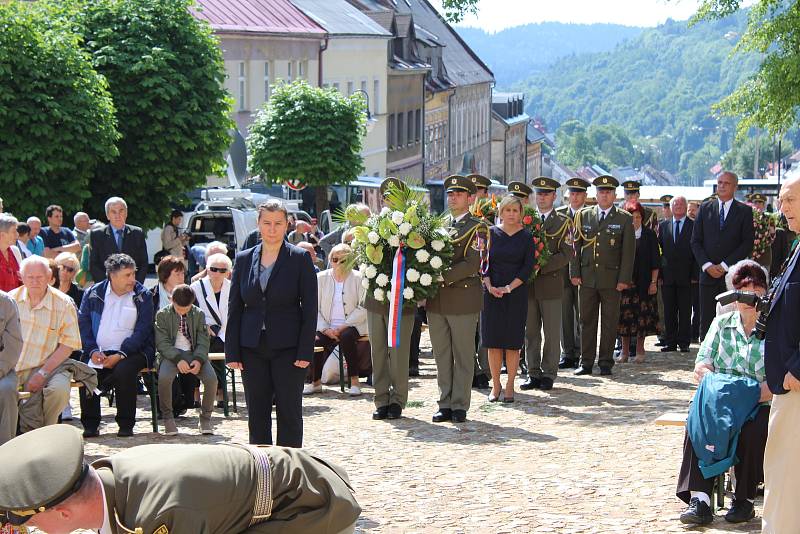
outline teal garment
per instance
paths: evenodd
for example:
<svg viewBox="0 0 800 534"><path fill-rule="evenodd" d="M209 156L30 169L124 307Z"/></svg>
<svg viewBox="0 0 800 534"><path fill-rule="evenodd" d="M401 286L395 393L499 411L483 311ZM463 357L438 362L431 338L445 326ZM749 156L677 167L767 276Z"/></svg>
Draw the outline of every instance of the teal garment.
<svg viewBox="0 0 800 534"><path fill-rule="evenodd" d="M707 373L700 383L689 410L686 427L701 472L706 479L720 475L739 462L735 455L741 428L746 422L753 419L758 411L761 391L759 382L751 378L719 373Z"/></svg>
<svg viewBox="0 0 800 534"><path fill-rule="evenodd" d="M28 249L31 253L36 255L43 256L44 254L44 242L42 237L38 236L29 239L26 245Z"/></svg>

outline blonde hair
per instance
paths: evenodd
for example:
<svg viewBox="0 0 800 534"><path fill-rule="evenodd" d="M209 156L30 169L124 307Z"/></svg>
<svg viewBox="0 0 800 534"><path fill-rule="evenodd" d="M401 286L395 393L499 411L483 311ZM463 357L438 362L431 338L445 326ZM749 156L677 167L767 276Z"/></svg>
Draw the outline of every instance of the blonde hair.
<svg viewBox="0 0 800 534"><path fill-rule="evenodd" d="M502 198L497 208L497 214L501 216L503 211L508 207L513 204L517 204L521 214L523 210L523 207L521 199L511 194L508 194Z"/></svg>
<svg viewBox="0 0 800 534"><path fill-rule="evenodd" d="M70 263L74 267L76 273L80 268L80 263L77 257L74 253L70 252L61 252L55 257L55 261L59 266L62 262L65 263Z"/></svg>

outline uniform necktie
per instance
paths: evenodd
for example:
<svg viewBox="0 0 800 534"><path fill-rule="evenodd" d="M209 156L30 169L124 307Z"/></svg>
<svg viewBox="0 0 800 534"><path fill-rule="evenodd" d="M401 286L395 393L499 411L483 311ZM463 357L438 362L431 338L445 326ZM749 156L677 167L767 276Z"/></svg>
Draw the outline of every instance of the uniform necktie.
<svg viewBox="0 0 800 534"><path fill-rule="evenodd" d="M122 230L114 230L115 235L115 239L118 251L121 252L122 250Z"/></svg>
<svg viewBox="0 0 800 534"><path fill-rule="evenodd" d="M606 216L606 212L605 211L601 211L600 221L601 223L605 220Z"/></svg>
<svg viewBox="0 0 800 534"><path fill-rule="evenodd" d="M725 206L724 202L720 204L719 221L719 226L720 230L722 230L724 226L725 220Z"/></svg>

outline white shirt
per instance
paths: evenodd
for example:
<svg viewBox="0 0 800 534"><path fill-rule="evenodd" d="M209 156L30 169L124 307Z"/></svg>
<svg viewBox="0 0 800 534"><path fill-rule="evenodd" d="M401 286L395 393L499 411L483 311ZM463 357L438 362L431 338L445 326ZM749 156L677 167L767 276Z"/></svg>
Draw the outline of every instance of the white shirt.
<svg viewBox="0 0 800 534"><path fill-rule="evenodd" d="M641 238L643 228L641 225L639 228L635 230L635 239L637 239Z"/></svg>
<svg viewBox="0 0 800 534"><path fill-rule="evenodd" d="M575 217L575 215L577 212L578 211L584 207L585 206L578 207L580 208L575 209L570 206L570 211L573 218Z"/></svg>
<svg viewBox="0 0 800 534"><path fill-rule="evenodd" d="M116 294L109 283L104 298L104 305L96 340L99 351L119 350L124 340L131 336L135 327L138 313L133 301L133 290L121 296Z"/></svg>
<svg viewBox="0 0 800 534"><path fill-rule="evenodd" d="M343 299L344 283L340 282L334 280L334 290L330 315L331 319L330 323L332 328L336 329L344 325L346 322Z"/></svg>
<svg viewBox="0 0 800 534"><path fill-rule="evenodd" d="M598 217L598 221L603 220L608 217L609 213L612 208L613 207L610 207L604 210L598 207L598 212L599 210Z"/></svg>
<svg viewBox="0 0 800 534"><path fill-rule="evenodd" d="M680 223L680 228L681 232L684 228L685 224L685 217L678 219L677 219L673 217L673 219L672 230L674 239L675 239L679 238L676 232L676 227L677 223Z"/></svg>
<svg viewBox="0 0 800 534"><path fill-rule="evenodd" d="M541 212L539 212L540 216L543 219L541 220L546 220L547 218L553 210L551 208L551 210L545 213Z"/></svg>
<svg viewBox="0 0 800 534"><path fill-rule="evenodd" d="M468 213L469 212L465 212L458 216L453 217L453 223L456 223L463 219Z"/></svg>
<svg viewBox="0 0 800 534"><path fill-rule="evenodd" d="M722 200L719 200L719 210L722 210L724 205L723 220L727 220L728 215L732 205L734 199L732 198L727 201L723 202ZM706 262L701 268L704 272L714 264L711 262ZM724 262L720 262L720 266L727 272L729 269L728 265Z"/></svg>

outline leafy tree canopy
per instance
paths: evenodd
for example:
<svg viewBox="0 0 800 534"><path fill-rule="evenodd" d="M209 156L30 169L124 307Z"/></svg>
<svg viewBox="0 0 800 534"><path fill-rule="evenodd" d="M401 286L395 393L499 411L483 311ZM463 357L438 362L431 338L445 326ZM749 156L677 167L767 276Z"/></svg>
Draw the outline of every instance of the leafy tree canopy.
<svg viewBox="0 0 800 534"><path fill-rule="evenodd" d="M759 174L762 173L760 169L765 168L768 162L777 161L777 143L767 137L762 135L760 139L758 148L755 137L747 137L736 143L732 149L725 154L722 160L723 166L738 174L739 177L748 178L754 178L755 156L758 149L759 154ZM788 156L794 151L792 142L788 140L784 140L781 144L781 158Z"/></svg>
<svg viewBox="0 0 800 534"><path fill-rule="evenodd" d="M204 184L209 175L222 168L224 152L229 144L228 129L233 125L228 115L230 107L228 96L223 87L225 72L220 48L208 25L197 20L190 13L191 0L47 0L52 9L61 8L61 14L80 32L95 69L107 79L116 109L121 138L118 143L119 158L98 167L90 187L91 196L84 206L94 215L104 214L104 200L113 195L123 196L129 205L131 222L147 228L162 226L169 212L171 202L180 200L184 192Z"/></svg>
<svg viewBox="0 0 800 534"><path fill-rule="evenodd" d="M468 14L477 15L478 11L478 0L442 0L441 2L443 9L443 15L450 23L457 23L463 20L464 16Z"/></svg>
<svg viewBox="0 0 800 534"><path fill-rule="evenodd" d="M79 38L66 27L48 20L47 10L31 10L29 3L0 4L0 128L0 185L6 210L22 216L36 214L42 218L44 207L56 200L67 210L75 210L81 207L88 196L90 181L98 164L114 157L117 153L114 143L118 136L115 126L114 108L105 79L94 71L88 56L80 48Z"/></svg>

